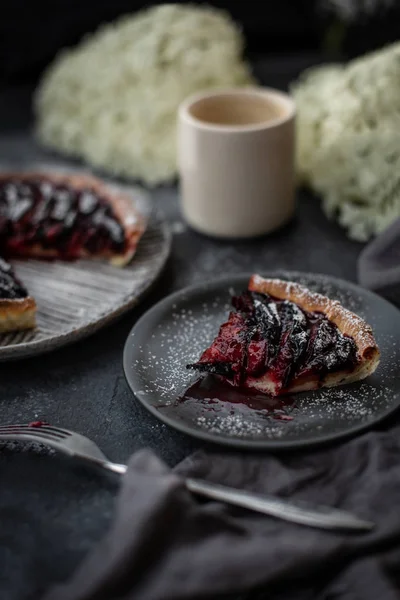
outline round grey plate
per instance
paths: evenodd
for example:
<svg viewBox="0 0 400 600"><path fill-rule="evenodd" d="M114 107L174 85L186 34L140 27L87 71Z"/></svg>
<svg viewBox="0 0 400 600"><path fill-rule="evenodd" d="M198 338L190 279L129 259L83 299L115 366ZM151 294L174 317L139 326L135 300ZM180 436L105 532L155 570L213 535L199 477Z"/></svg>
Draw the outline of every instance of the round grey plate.
<svg viewBox="0 0 400 600"><path fill-rule="evenodd" d="M148 228L139 243L137 251L130 264L122 269L99 261L82 260L75 262L24 260L11 261L18 275L38 304L37 329L25 331L0 334L0 361L17 359L45 352L86 337L117 318L135 306L159 276L169 255L171 243L171 235L166 225L151 216L152 204L149 194L142 188L113 183L105 180L109 187L113 187L131 196L141 214L149 221ZM72 171L69 169L52 167L54 171ZM45 169L51 170L46 164Z"/></svg>
<svg viewBox="0 0 400 600"><path fill-rule="evenodd" d="M216 280L182 290L166 298L151 309L138 321L128 337L124 352L124 368L127 380L134 394L146 408L158 418L176 429L203 440L239 448L275 450L310 446L352 435L377 423L393 412L400 403L400 311L380 297L351 283L336 278L319 275L277 272L264 274L297 281L338 301L367 320L372 326L381 351L381 362L376 372L366 380L346 386L297 394L288 414L292 420L279 420L267 410L208 398L201 400L177 400L198 377L186 369L186 364L195 362L206 347L210 344L229 311L231 293L239 293L246 288L250 274Z"/></svg>

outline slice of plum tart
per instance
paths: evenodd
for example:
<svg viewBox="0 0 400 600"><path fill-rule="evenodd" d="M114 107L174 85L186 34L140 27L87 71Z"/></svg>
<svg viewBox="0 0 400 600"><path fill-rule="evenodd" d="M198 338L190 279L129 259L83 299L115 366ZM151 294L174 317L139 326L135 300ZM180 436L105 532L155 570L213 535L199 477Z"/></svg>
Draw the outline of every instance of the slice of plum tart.
<svg viewBox="0 0 400 600"><path fill-rule="evenodd" d="M214 374L235 386L252 389L274 396L341 385L363 379L375 371L379 363L380 353L371 328L363 319L347 309L338 302L318 293L313 292L299 284L278 279L265 279L257 275L252 275L246 292L232 299L233 309L210 347L205 350L197 363L187 366L202 373Z"/></svg>
<svg viewBox="0 0 400 600"><path fill-rule="evenodd" d="M29 294L27 290L16 276L10 264L0 258L0 333L24 329L29 329L35 327L36 321L36 302Z"/></svg>

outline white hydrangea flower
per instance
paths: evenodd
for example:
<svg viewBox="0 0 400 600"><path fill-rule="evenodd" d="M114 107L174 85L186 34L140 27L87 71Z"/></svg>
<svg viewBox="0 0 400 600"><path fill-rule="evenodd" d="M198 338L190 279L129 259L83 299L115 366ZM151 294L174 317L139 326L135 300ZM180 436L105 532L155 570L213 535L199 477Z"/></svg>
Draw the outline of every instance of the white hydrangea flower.
<svg viewBox="0 0 400 600"><path fill-rule="evenodd" d="M61 52L46 72L35 95L36 131L39 139L44 145L85 160L90 164L115 174L141 179L151 185L172 179L176 174L176 111L179 103L189 95L203 89L247 85L254 83L249 68L242 59L243 39L240 31L226 13L210 8L163 4L133 15L124 16L113 23L101 27L95 34L87 36L77 47Z"/></svg>
<svg viewBox="0 0 400 600"><path fill-rule="evenodd" d="M343 22L350 23L354 21L359 17L363 15L372 15L382 10L386 10L395 5L395 0L322 0L321 4L322 8L329 10L338 16Z"/></svg>
<svg viewBox="0 0 400 600"><path fill-rule="evenodd" d="M400 107L400 42L353 61L347 67L329 66L312 69L305 73L293 87L293 93L298 107L297 132L297 167L300 178L322 196L324 210L330 216L337 216L339 222L347 228L351 237L363 241L380 232L400 215Z"/></svg>

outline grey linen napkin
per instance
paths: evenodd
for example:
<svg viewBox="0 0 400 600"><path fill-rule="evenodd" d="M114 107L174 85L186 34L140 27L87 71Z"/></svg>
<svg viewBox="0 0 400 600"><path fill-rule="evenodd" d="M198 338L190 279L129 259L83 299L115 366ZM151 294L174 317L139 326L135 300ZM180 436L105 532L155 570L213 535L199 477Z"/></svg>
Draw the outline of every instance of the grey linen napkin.
<svg viewBox="0 0 400 600"><path fill-rule="evenodd" d="M69 581L54 588L46 595L45 600L92 600L96 599L151 600L213 599L222 598L258 599L391 600L400 596L400 435L397 427L391 432L369 433L341 446L307 454L293 454L280 457L197 452L171 471L150 451L140 451L130 459L128 471L122 483L113 524L110 530ZM345 508L377 523L375 530L365 534L340 534L299 526L214 502L201 502L185 490L181 477L188 474L246 489Z"/></svg>
<svg viewBox="0 0 400 600"><path fill-rule="evenodd" d="M396 304L400 304L400 217L389 227L365 247L359 256L358 267L358 278L361 285L370 289L386 297Z"/></svg>

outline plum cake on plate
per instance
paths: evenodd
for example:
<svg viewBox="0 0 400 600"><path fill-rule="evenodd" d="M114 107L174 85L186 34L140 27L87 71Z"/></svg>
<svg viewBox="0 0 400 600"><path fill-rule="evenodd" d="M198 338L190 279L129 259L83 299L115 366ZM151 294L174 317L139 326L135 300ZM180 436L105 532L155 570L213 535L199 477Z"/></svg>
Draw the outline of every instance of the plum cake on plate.
<svg viewBox="0 0 400 600"><path fill-rule="evenodd" d="M340 385L363 379L372 373L378 365L380 354L371 328L363 319L344 307L337 301L310 290L297 283L274 279L265 279L257 275L252 275L246 292L232 299L233 309L226 323L221 326L218 334L209 348L205 350L197 363L187 366L202 373L214 374L233 385L256 390L274 396Z"/></svg>

